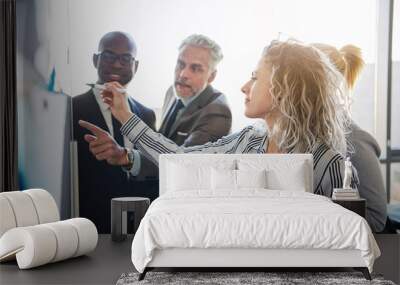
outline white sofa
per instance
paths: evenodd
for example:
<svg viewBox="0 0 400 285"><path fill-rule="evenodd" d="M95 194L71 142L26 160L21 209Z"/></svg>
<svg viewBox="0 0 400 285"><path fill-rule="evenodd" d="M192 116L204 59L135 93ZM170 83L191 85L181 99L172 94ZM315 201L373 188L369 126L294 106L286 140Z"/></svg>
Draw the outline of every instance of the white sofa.
<svg viewBox="0 0 400 285"><path fill-rule="evenodd" d="M16 259L20 269L26 269L83 255L95 249L97 244L98 236L97 230L95 226L90 220L83 218L75 218L59 222L60 218L57 206L52 196L46 191L42 189L29 189L31 190L6 192L0 193L0 262Z"/></svg>

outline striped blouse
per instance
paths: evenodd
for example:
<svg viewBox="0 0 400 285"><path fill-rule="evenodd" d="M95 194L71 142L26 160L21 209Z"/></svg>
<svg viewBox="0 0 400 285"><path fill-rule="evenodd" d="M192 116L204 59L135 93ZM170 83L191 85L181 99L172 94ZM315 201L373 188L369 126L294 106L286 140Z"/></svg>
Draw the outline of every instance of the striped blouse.
<svg viewBox="0 0 400 285"><path fill-rule="evenodd" d="M161 134L155 132L142 121L139 117L134 114L121 128L121 133L127 137L135 146L137 150L158 165L159 154L174 153L253 153L265 154L266 147L268 143L266 129L260 128L253 126L249 126L236 133L223 137L216 141L207 143L203 145L187 147L179 146ZM342 187L342 173L344 173L344 160L343 156L332 150L324 144L318 144L312 152L313 156L314 171L313 175L314 179L314 193L326 196L331 198L333 189ZM356 171L353 171L353 187L357 186L358 182Z"/></svg>

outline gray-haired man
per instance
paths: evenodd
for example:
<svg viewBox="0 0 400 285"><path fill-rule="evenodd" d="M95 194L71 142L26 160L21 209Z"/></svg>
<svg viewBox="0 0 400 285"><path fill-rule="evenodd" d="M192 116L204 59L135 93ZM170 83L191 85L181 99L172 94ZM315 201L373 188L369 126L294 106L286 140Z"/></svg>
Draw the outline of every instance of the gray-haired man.
<svg viewBox="0 0 400 285"><path fill-rule="evenodd" d="M224 94L213 88L211 84L215 78L217 73L216 67L223 57L220 47L214 41L203 35L194 34L186 38L181 44L179 48L179 54L175 69L175 80L173 85L167 91L162 110L162 120L159 132L179 145L190 146L203 144L210 141L214 141L229 133L231 128L232 120L232 116Z"/></svg>
<svg viewBox="0 0 400 285"><path fill-rule="evenodd" d="M169 88L166 94L162 111L162 120L159 132L179 145L190 146L203 144L210 141L215 141L230 132L232 121L232 116L224 94L215 89L210 85L215 78L217 72L216 67L223 57L220 47L213 41L207 37L202 35L191 35L184 40L179 48L179 54L175 70L175 76L174 85ZM118 162L125 170L129 172L134 176L141 170L141 155L138 150L129 149L124 161ZM102 144L116 144L105 135ZM108 161L114 154L110 152L102 157Z"/></svg>

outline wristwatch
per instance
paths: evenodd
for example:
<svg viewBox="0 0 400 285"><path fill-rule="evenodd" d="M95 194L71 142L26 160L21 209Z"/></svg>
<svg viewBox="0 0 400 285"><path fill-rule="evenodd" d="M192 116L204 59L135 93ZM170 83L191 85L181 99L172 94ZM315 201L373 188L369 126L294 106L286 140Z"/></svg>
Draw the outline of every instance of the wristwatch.
<svg viewBox="0 0 400 285"><path fill-rule="evenodd" d="M132 150L127 148L125 148L126 152L126 157L128 161L128 164L127 164L121 167L125 170L128 171L130 171L133 165L134 159L134 154Z"/></svg>

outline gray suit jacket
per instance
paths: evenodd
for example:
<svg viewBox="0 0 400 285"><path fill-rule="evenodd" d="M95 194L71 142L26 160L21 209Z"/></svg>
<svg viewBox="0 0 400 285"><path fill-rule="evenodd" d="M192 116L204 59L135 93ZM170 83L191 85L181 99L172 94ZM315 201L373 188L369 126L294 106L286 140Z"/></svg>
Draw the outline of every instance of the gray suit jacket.
<svg viewBox="0 0 400 285"><path fill-rule="evenodd" d="M179 145L190 146L203 144L207 142L214 141L226 135L230 132L232 123L232 115L226 99L225 95L220 92L209 85L194 101L190 103L176 119L171 128L169 134L165 133L165 129L167 124L167 115L173 106L176 99L172 85L168 90L166 94L162 111L162 120L159 132Z"/></svg>
<svg viewBox="0 0 400 285"><path fill-rule="evenodd" d="M370 134L359 127L353 122L351 126L351 132L348 137L349 142L354 149L354 153L351 154L351 160L358 173L360 184L357 186L361 197L366 199L366 203L367 207L366 212L366 219L374 232L379 232L383 230L385 226L387 216L386 201L386 193L380 165L379 158L381 151L379 146L375 139Z"/></svg>

